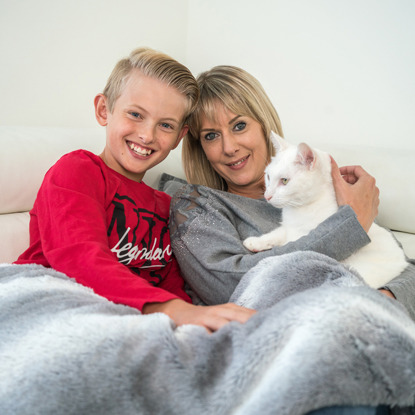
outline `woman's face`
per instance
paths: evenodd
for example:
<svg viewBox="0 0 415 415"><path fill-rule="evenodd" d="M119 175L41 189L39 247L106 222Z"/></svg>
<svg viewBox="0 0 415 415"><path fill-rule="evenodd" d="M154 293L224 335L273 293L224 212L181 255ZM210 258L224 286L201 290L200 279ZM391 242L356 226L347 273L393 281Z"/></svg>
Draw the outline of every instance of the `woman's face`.
<svg viewBox="0 0 415 415"><path fill-rule="evenodd" d="M207 158L216 172L227 182L228 192L257 199L263 197L264 187L264 171L269 159L265 137L260 124L251 117L234 114L218 102L214 106L216 121L212 121L203 116L201 122L200 141Z"/></svg>

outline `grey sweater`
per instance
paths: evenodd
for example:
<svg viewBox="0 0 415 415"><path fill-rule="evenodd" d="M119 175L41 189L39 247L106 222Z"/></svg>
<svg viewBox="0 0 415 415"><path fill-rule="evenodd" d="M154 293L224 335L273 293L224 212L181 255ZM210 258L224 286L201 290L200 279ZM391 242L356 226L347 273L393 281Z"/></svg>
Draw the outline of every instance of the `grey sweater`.
<svg viewBox="0 0 415 415"><path fill-rule="evenodd" d="M242 276L262 259L274 255L280 255L296 251L315 251L341 261L371 241L359 223L353 210L348 206L344 206L307 235L283 246L257 253L250 252L243 246L242 241L249 236L258 236L277 227L281 219L281 210L272 206L263 199L256 200L201 186L187 184L176 191L171 202L170 223L172 246L195 303L214 305L228 302L230 297ZM407 309L413 319L415 319L415 267L412 263L405 271L386 286Z"/></svg>

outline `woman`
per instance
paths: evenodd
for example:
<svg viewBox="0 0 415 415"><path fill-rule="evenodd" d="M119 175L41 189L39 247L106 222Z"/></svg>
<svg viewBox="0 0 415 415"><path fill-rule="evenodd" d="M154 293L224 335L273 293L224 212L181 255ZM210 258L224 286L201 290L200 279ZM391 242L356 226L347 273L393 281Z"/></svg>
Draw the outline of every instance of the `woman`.
<svg viewBox="0 0 415 415"><path fill-rule="evenodd" d="M341 261L371 241L366 234L378 212L379 192L374 179L360 167L354 166L339 169L333 160L332 173L339 210L308 235L286 245L257 253L252 253L243 248L242 241L249 236L257 236L277 227L281 218L281 212L263 200L264 182L264 169L273 154L273 147L269 137L271 130L283 135L280 121L277 112L259 82L250 74L239 68L228 66L218 66L199 75L200 97L199 105L189 121L190 130L183 143L183 163L188 182L201 185L187 185L178 192L172 200L171 211L172 244L185 278L192 290L195 299L204 304L217 304L226 303L243 275L263 258L303 250L310 250L324 254ZM415 290L414 267L412 266L381 289L384 294L399 299L415 320L415 306L412 300Z"/></svg>
<svg viewBox="0 0 415 415"><path fill-rule="evenodd" d="M339 169L333 160L332 173L339 210L308 235L287 245L256 253L248 252L241 243L245 238L262 234L278 226L282 213L263 199L264 185L264 169L274 151L269 137L272 130L283 136L278 114L258 81L244 70L229 66L218 66L199 75L200 102L189 123L190 130L183 143L183 164L189 184L181 188L173 198L171 206L171 234L173 248L185 278L190 287L194 302L207 305L227 303L243 275L264 258L302 250L310 250L325 254L337 260L343 260L355 251L370 242L367 233L378 212L379 192L373 177L360 167L355 166ZM415 308L412 301L415 290L412 265L408 270L381 289L384 294L397 299L406 307L414 320ZM390 412L387 407L338 407L312 412L316 414L385 414Z"/></svg>

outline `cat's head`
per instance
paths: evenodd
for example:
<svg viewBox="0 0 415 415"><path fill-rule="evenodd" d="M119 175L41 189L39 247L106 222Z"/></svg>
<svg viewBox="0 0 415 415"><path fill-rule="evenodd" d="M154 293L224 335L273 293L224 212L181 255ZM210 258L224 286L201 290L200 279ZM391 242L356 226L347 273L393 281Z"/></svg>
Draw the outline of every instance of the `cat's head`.
<svg viewBox="0 0 415 415"><path fill-rule="evenodd" d="M277 207L282 208L288 206L296 207L305 205L314 201L320 194L323 186L331 185L330 164L329 155L312 148L303 142L298 145L291 144L273 132L271 132L271 139L276 150L276 154L271 160L270 164L266 167L265 174L266 191L264 195L268 202Z"/></svg>

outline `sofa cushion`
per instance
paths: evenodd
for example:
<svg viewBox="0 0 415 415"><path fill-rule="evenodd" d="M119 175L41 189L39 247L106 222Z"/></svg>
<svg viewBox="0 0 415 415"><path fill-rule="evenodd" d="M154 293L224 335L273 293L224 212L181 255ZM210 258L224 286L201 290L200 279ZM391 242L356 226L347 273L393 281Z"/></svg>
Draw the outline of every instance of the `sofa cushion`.
<svg viewBox="0 0 415 415"><path fill-rule="evenodd" d="M105 131L100 128L81 129L61 128L29 127L12 127L0 126L0 140L3 149L0 153L0 164L1 168L0 181L0 214L27 211L32 208L38 190L46 172L62 155L76 149L83 148L90 151L100 153L105 145Z"/></svg>
<svg viewBox="0 0 415 415"><path fill-rule="evenodd" d="M394 231L393 233L398 241L400 242L407 256L412 259L415 259L415 234Z"/></svg>
<svg viewBox="0 0 415 415"><path fill-rule="evenodd" d="M29 221L30 217L28 212L19 213L5 214L0 215L0 232L1 236L0 241L0 263L10 263L16 260L21 253L29 247Z"/></svg>
<svg viewBox="0 0 415 415"><path fill-rule="evenodd" d="M361 165L368 172L375 177L377 185L380 190L380 203L377 221L380 225L396 231L405 232L415 234L415 193L413 190L413 183L415 183L415 169L412 153L404 149L394 148L388 149L384 148L360 146L360 147L341 145L335 143L331 143L319 148L329 152L340 166L347 165Z"/></svg>

